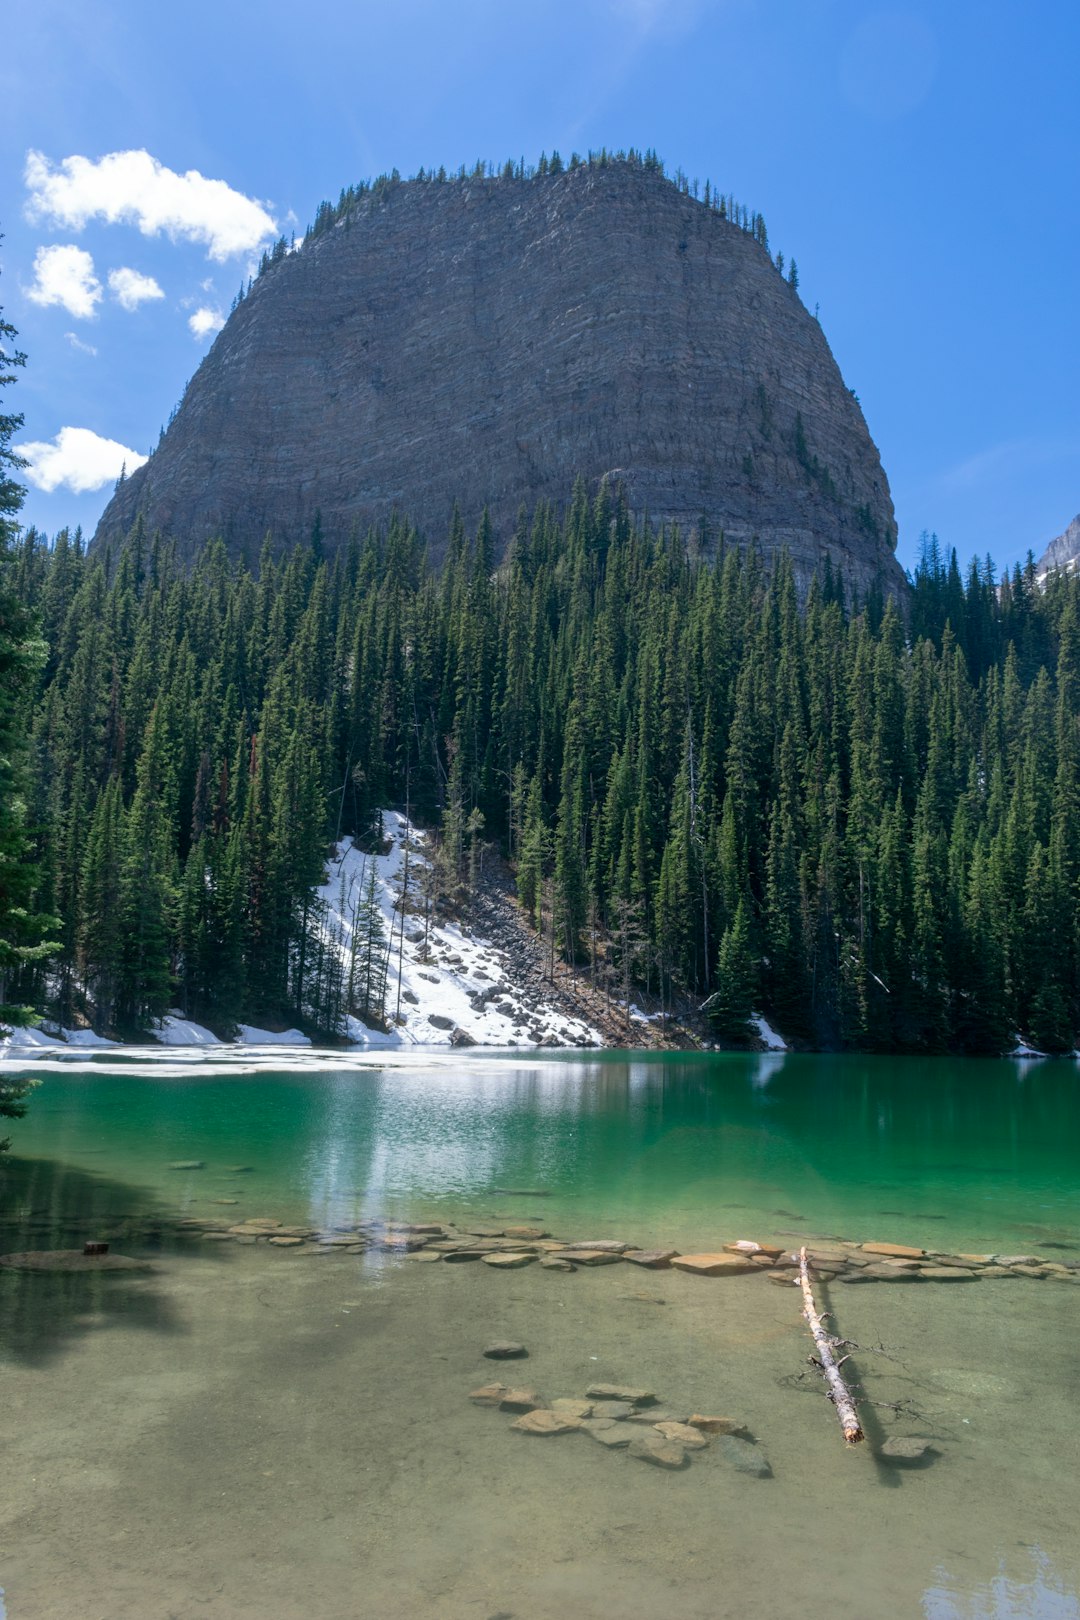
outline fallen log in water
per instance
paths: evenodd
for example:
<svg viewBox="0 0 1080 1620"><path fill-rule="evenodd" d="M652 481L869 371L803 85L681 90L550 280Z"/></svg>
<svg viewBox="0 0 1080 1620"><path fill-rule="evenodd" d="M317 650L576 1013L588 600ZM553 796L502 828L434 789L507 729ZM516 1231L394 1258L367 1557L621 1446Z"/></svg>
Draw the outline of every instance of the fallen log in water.
<svg viewBox="0 0 1080 1620"><path fill-rule="evenodd" d="M829 1387L828 1394L835 1408L847 1445L855 1445L862 1441L864 1436L853 1399L843 1379L835 1354L835 1341L825 1330L814 1300L809 1274L806 1245L801 1248L799 1257L800 1279L804 1302L803 1314L809 1326L817 1348L821 1370Z"/></svg>

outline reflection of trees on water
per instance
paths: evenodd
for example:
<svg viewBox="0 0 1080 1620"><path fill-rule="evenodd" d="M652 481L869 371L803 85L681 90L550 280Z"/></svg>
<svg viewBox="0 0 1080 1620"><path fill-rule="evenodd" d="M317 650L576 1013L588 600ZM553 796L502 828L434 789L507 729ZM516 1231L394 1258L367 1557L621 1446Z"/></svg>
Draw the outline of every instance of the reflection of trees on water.
<svg viewBox="0 0 1080 1620"><path fill-rule="evenodd" d="M6 1158L0 1170L0 1253L80 1248L87 1239L108 1241L113 1251L137 1257L195 1254L197 1240L177 1229L144 1189L104 1176L90 1174L50 1159ZM184 1328L151 1272L27 1272L0 1267L0 1354L9 1359L42 1366L61 1353L80 1335L119 1323L155 1332L180 1333Z"/></svg>

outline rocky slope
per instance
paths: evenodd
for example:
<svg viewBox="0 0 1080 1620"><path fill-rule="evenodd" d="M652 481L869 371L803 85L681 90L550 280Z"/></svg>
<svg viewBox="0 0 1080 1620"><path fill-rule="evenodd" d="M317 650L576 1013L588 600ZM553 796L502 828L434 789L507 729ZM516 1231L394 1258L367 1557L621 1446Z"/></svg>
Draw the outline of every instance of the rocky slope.
<svg viewBox="0 0 1080 1620"><path fill-rule="evenodd" d="M861 591L876 580L902 591L889 486L856 399L845 386L820 326L753 236L653 171L616 164L527 179L415 180L366 195L330 228L270 265L236 309L201 365L156 452L115 494L100 522L95 542L125 533L138 513L190 549L219 532L234 551L255 558L267 531L282 545L308 533L318 511L328 547L400 509L416 521L438 555L457 499L468 526L488 507L504 544L522 502L564 501L576 474L617 477L636 512L694 527L703 516L733 542L757 538L767 555L788 546L803 579L828 556Z"/></svg>
<svg viewBox="0 0 1080 1620"><path fill-rule="evenodd" d="M1049 573L1058 570L1074 572L1080 564L1080 513L1069 524L1062 534L1052 540L1037 564L1036 571L1039 580L1043 581Z"/></svg>

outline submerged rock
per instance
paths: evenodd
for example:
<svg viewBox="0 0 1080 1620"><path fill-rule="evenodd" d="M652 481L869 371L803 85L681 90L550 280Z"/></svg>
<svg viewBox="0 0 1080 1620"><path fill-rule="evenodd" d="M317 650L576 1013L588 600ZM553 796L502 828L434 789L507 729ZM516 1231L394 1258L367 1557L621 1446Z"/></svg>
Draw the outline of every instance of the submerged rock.
<svg viewBox="0 0 1080 1620"><path fill-rule="evenodd" d="M709 1444L708 1437L696 1427L674 1420L661 1420L655 1424L656 1430L667 1439L682 1445L688 1451L703 1449Z"/></svg>
<svg viewBox="0 0 1080 1620"><path fill-rule="evenodd" d="M497 1341L488 1345L482 1352L483 1356L490 1359L510 1359L527 1357L529 1353L525 1345L515 1341Z"/></svg>
<svg viewBox="0 0 1080 1620"><path fill-rule="evenodd" d="M513 1387L505 1390L499 1403L502 1410L524 1413L545 1407L545 1400L535 1389L524 1387Z"/></svg>
<svg viewBox="0 0 1080 1620"><path fill-rule="evenodd" d="M690 1415L687 1421L690 1426L705 1433L722 1435L738 1433L745 1430L746 1426L740 1421L727 1416L700 1414L695 1413Z"/></svg>
<svg viewBox="0 0 1080 1620"><path fill-rule="evenodd" d="M935 1454L931 1441L913 1437L894 1437L883 1442L879 1449L878 1455L891 1461L910 1464L921 1461Z"/></svg>
<svg viewBox="0 0 1080 1620"><path fill-rule="evenodd" d="M597 1418L609 1419L615 1421L623 1420L628 1414L628 1407L619 1400L609 1399L602 1399L594 1402L592 1415Z"/></svg>
<svg viewBox="0 0 1080 1620"><path fill-rule="evenodd" d="M606 1252L620 1256L632 1247L629 1243L611 1240L591 1240L589 1241L574 1241L564 1246L566 1252L585 1251L596 1253ZM546 1234L536 1233L540 1236Z"/></svg>
<svg viewBox="0 0 1080 1620"><path fill-rule="evenodd" d="M671 1264L676 1269L696 1275L714 1277L753 1272L758 1269L752 1260L744 1256L721 1252L683 1255L673 1258Z"/></svg>
<svg viewBox="0 0 1080 1620"><path fill-rule="evenodd" d="M678 1413L656 1406L639 1409L632 1409L623 1413L623 1422L640 1427L655 1427L664 1422L684 1422L683 1416Z"/></svg>
<svg viewBox="0 0 1080 1620"><path fill-rule="evenodd" d="M10 1270L33 1272L138 1271L145 1272L154 1270L151 1262L110 1253L93 1255L86 1255L81 1248L69 1250L27 1251L0 1255L0 1266Z"/></svg>
<svg viewBox="0 0 1080 1620"><path fill-rule="evenodd" d="M719 1436L718 1446L722 1456L740 1472L758 1478L772 1478L772 1469L764 1455L756 1445L749 1441L733 1435L728 1434Z"/></svg>
<svg viewBox="0 0 1080 1620"><path fill-rule="evenodd" d="M674 1250L628 1250L623 1253L623 1258L632 1263L647 1269L668 1269L679 1252Z"/></svg>
<svg viewBox="0 0 1080 1620"><path fill-rule="evenodd" d="M469 1398L472 1403L479 1406L500 1407L505 1396L510 1392L508 1387L500 1383L490 1383L473 1390L469 1394Z"/></svg>
<svg viewBox="0 0 1080 1620"><path fill-rule="evenodd" d="M840 1275L839 1280L844 1284L881 1282L918 1282L926 1275L926 1269L881 1264L852 1269Z"/></svg>
<svg viewBox="0 0 1080 1620"><path fill-rule="evenodd" d="M610 1449L629 1447L634 1437L634 1431L625 1424L617 1422L609 1418L589 1418L580 1420L581 1430L598 1443Z"/></svg>
<svg viewBox="0 0 1080 1620"><path fill-rule="evenodd" d="M593 1403L585 1400L569 1397L561 1397L551 1402L551 1409L562 1414L582 1419L590 1418L593 1414Z"/></svg>
<svg viewBox="0 0 1080 1620"><path fill-rule="evenodd" d="M176 1161L169 1163L168 1169L176 1171L188 1171L201 1170L205 1168L205 1161L187 1160L189 1161Z"/></svg>
<svg viewBox="0 0 1080 1620"><path fill-rule="evenodd" d="M575 1432L582 1427L582 1420L577 1418L561 1414L551 1409L533 1409L524 1414L511 1424L512 1429L528 1434L546 1436Z"/></svg>
<svg viewBox="0 0 1080 1620"><path fill-rule="evenodd" d="M481 1258L486 1265L499 1269L516 1269L532 1263L536 1260L536 1255L531 1252L516 1252L512 1251L503 1253L485 1253Z"/></svg>
<svg viewBox="0 0 1080 1620"><path fill-rule="evenodd" d="M655 1393L646 1389L602 1383L593 1383L586 1388L586 1396L595 1400L607 1400L639 1405L645 1405L657 1402Z"/></svg>
<svg viewBox="0 0 1080 1620"><path fill-rule="evenodd" d="M685 1448L677 1442L657 1433L635 1434L628 1445L628 1455L635 1458L669 1470L679 1470L687 1465L688 1460Z"/></svg>
<svg viewBox="0 0 1080 1620"><path fill-rule="evenodd" d="M923 1249L905 1245L875 1242L868 1242L861 1245L863 1252L876 1255L905 1259L921 1259L925 1253Z"/></svg>

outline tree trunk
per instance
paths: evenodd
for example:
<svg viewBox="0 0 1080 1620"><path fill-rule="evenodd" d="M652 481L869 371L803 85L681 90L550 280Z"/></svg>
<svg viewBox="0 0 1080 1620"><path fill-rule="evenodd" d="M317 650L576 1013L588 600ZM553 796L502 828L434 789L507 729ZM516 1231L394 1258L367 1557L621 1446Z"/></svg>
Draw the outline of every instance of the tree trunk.
<svg viewBox="0 0 1080 1620"><path fill-rule="evenodd" d="M825 1330L815 1304L810 1281L806 1245L800 1249L800 1279L804 1302L803 1314L809 1326L817 1348L822 1373L828 1386L829 1398L833 1404L847 1445L855 1445L862 1441L864 1436L852 1397L843 1379L835 1355L835 1341Z"/></svg>

